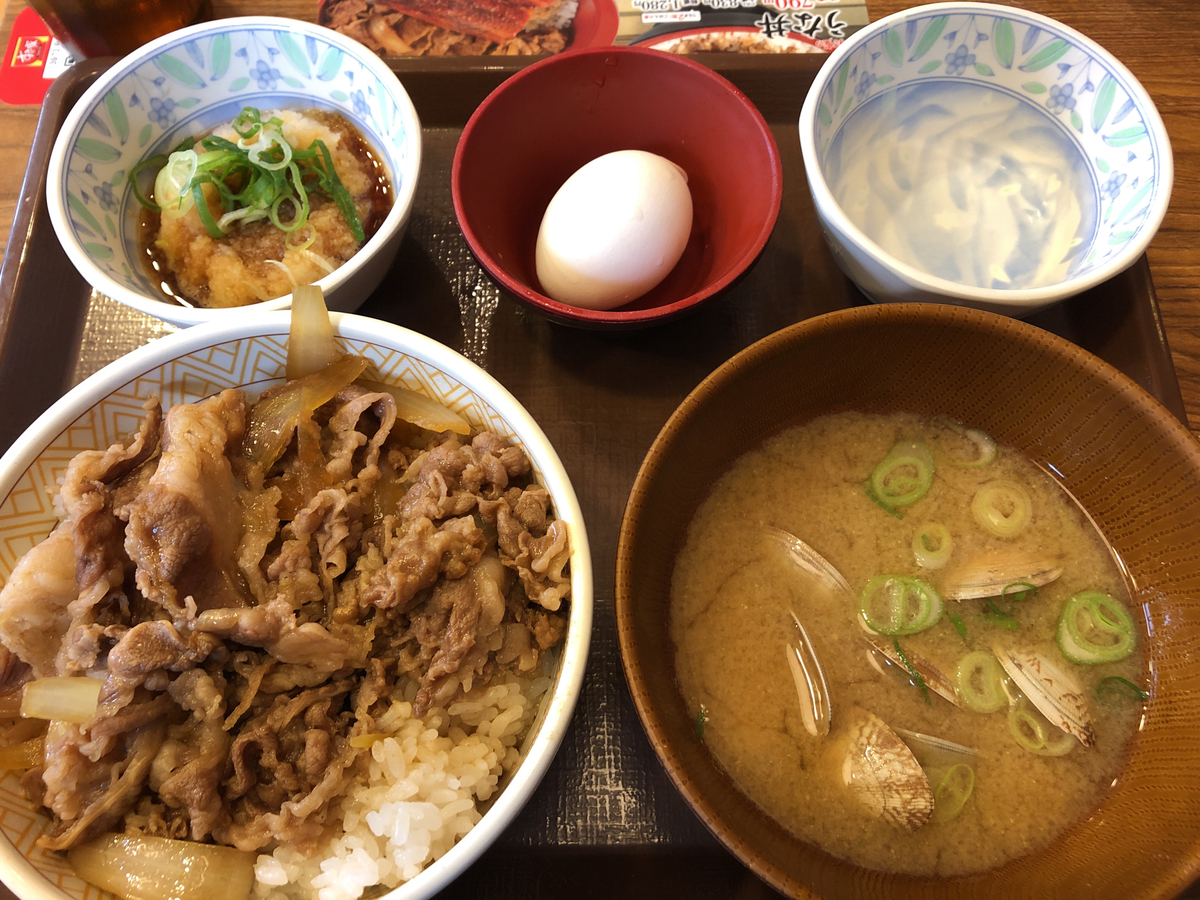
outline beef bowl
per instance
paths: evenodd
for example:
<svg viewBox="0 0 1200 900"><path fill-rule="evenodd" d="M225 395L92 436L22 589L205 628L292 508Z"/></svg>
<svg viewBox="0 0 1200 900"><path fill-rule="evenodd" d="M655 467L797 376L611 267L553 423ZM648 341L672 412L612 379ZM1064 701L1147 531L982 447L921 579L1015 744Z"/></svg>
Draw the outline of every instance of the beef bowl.
<svg viewBox="0 0 1200 900"><path fill-rule="evenodd" d="M261 312L235 322L187 329L124 356L70 391L17 440L0 462L0 516L5 522L0 616L8 702L0 874L22 900L77 900L146 883L155 896L307 896L332 886L343 896L429 897L483 852L531 796L561 741L580 689L590 636L592 583L586 531L571 483L541 429L501 385L457 353L412 331L350 315L331 316L339 361L287 386L289 313ZM81 711L62 706L67 697L83 698Z"/></svg>
<svg viewBox="0 0 1200 900"><path fill-rule="evenodd" d="M1160 898L1175 896L1198 876L1200 783L1191 775L1197 705L1193 643L1200 628L1200 574L1193 560L1200 535L1200 443L1166 409L1123 374L1070 343L1019 321L977 310L930 304L884 304L829 313L771 335L719 367L682 403L655 440L635 481L621 530L616 577L616 609L622 660L638 713L666 770L699 817L745 863L786 896L836 898Z"/></svg>

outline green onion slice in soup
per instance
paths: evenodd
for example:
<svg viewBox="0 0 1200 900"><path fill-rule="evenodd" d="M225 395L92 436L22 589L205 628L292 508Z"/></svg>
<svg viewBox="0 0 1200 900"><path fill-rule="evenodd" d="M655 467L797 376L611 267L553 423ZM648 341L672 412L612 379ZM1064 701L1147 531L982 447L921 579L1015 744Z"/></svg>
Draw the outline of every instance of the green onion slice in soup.
<svg viewBox="0 0 1200 900"><path fill-rule="evenodd" d="M1010 707L1008 715L1008 725L1010 732L1021 746L1028 751L1045 756L1063 756L1070 752L1076 743L1075 738L1049 723L1031 711L1023 701Z"/></svg>
<svg viewBox="0 0 1200 900"><path fill-rule="evenodd" d="M973 768L965 763L960 763L949 769L939 782L934 792L935 801L933 817L934 822L946 822L954 819L959 815L973 791L975 776Z"/></svg>
<svg viewBox="0 0 1200 900"><path fill-rule="evenodd" d="M862 620L870 630L882 635L893 636L913 634L928 629L939 621L944 609L943 599L933 586L921 579L897 575L880 575L870 578L859 597L859 609Z"/></svg>
<svg viewBox="0 0 1200 900"><path fill-rule="evenodd" d="M959 662L956 672L955 682L963 705L974 712L983 713L993 713L1003 708L1008 702L1004 687L1004 672L999 662L991 652L981 650L966 654Z"/></svg>
<svg viewBox="0 0 1200 900"><path fill-rule="evenodd" d="M893 513L900 507L910 505L925 496L932 484L934 465L932 456L926 445L913 441L897 443L873 471L867 483L868 493L874 501Z"/></svg>
<svg viewBox="0 0 1200 900"><path fill-rule="evenodd" d="M1059 620L1056 637L1060 650L1067 659L1077 664L1094 665L1119 661L1129 656L1135 644L1135 633L1132 619L1122 604L1109 595L1098 591L1083 591L1074 595L1067 601Z"/></svg>
<svg viewBox="0 0 1200 900"><path fill-rule="evenodd" d="M1096 696L1102 705L1110 706L1123 701L1144 702L1148 699L1149 694L1129 680L1119 676L1109 676L1102 679L1098 684L1096 690Z"/></svg>

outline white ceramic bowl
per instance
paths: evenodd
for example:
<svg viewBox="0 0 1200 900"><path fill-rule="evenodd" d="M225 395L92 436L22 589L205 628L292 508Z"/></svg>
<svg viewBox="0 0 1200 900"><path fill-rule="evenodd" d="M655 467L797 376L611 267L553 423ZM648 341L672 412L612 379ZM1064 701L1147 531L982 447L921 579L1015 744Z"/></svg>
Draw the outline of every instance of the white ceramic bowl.
<svg viewBox="0 0 1200 900"><path fill-rule="evenodd" d="M72 110L61 129L51 155L47 184L47 203L55 230L72 263L95 289L135 308L183 327L224 319L251 309L277 309L290 307L290 295L243 309L204 310L168 302L150 276L138 247L137 224L141 209L125 176L137 163L235 118L244 106L338 111L355 125L380 156L391 178L394 206L378 230L351 260L320 281L330 310L355 311L382 280L395 257L411 211L421 160L421 127L412 103L394 73L370 49L329 29L293 19L244 17L215 20L170 33L133 52L100 76Z"/></svg>
<svg viewBox="0 0 1200 900"><path fill-rule="evenodd" d="M1105 281L1131 265L1144 252L1166 213L1173 181L1172 154L1166 131L1149 96L1128 70L1092 40L1058 22L1032 12L989 4L961 2L925 5L881 19L847 39L821 68L803 107L799 127L804 162L819 221L837 261L849 277L874 301L929 301L974 306L1009 315L1025 315ZM948 174L963 157L991 167L1006 154L1029 162L1041 151L1063 155L1049 164L1070 188L1025 216L1019 241L1010 204L1051 197L1045 176L1028 163L1025 176L1007 169L1008 194L995 198L976 242L960 240L943 212L955 213L951 204L928 202L930 196L950 197L971 212L963 218L974 222L974 202L985 194L951 182ZM908 244L864 233L890 217L919 224L918 236ZM1008 124L985 130L966 121L983 122L984 103L1010 109ZM1078 219L1063 213L1057 235L1047 227L1066 206L1066 193L1079 205ZM870 123L875 163L855 150ZM948 186L941 192L925 193L939 178ZM975 92L973 103L960 102L968 92Z"/></svg>
<svg viewBox="0 0 1200 900"><path fill-rule="evenodd" d="M442 889L476 859L514 818L540 782L568 726L582 684L590 638L593 590L589 543L577 498L563 466L541 429L512 395L482 369L441 344L409 330L359 316L333 314L334 327L341 349L365 356L373 366L372 378L423 392L459 413L475 427L492 429L525 449L538 480L551 494L557 515L567 522L572 543L570 613L557 676L524 747L524 759L480 821L449 853L388 895L389 900L420 900ZM48 534L56 522L51 497L68 461L81 450L107 447L136 428L144 398L157 390L164 406L197 400L229 387L242 387L255 393L283 379L290 314L260 311L231 321L188 329L157 340L107 366L62 397L18 439L0 461L0 581L7 580L18 557ZM5 883L22 900L97 900L101 892L77 878L60 855L42 850L34 844L49 822L25 799L15 774L5 771L0 784L0 873Z"/></svg>

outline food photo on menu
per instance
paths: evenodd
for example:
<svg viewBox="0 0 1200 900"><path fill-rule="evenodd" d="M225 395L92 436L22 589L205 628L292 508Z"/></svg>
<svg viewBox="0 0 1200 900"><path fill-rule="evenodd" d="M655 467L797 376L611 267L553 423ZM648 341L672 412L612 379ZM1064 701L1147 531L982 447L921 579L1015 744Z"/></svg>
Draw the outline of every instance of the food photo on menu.
<svg viewBox="0 0 1200 900"><path fill-rule="evenodd" d="M1147 248L1178 235L1179 169L1194 182L1169 90L1094 9L1064 24L1063 0L913 5L867 0L275 0L287 15L223 16L205 0L147 0L138 35L85 0L35 0L8 15L0 129L37 122L27 154L0 143L0 160L28 165L21 187L0 182L0 210L14 208L0 285L0 900L543 900L678 896L699 900L1171 900L1200 896L1200 780L1192 777L1200 716L1194 648L1200 640L1200 443L1186 420L1200 381L1166 345L1184 296Z"/></svg>
<svg viewBox="0 0 1200 900"><path fill-rule="evenodd" d="M828 52L868 21L867 7L861 0L732 0L478 0L321 0L317 21L360 41L385 56L523 56L551 54L584 47L637 44L676 53L713 52L780 53Z"/></svg>

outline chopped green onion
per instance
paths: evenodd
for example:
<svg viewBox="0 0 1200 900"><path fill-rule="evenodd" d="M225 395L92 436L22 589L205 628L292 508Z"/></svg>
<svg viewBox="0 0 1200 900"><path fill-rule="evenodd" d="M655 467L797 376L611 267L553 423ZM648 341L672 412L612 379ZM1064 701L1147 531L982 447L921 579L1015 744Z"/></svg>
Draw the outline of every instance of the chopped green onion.
<svg viewBox="0 0 1200 900"><path fill-rule="evenodd" d="M1021 702L1011 707L1008 716L1008 724L1010 732L1022 747L1039 755L1054 756L1063 756L1070 752L1076 741L1067 733L1036 716Z"/></svg>
<svg viewBox="0 0 1200 900"><path fill-rule="evenodd" d="M1115 662L1126 658L1132 651L1135 643L1134 626L1129 614L1117 600L1099 591L1084 591L1074 595L1067 601L1059 620L1056 637L1060 650L1067 659L1077 664L1092 665Z"/></svg>
<svg viewBox="0 0 1200 900"><path fill-rule="evenodd" d="M144 195L138 182L138 177L141 172L151 169L157 171L168 162L168 157L163 154L159 154L140 162L133 167L129 173L128 178L136 200L145 208L154 211L158 211L160 207Z"/></svg>
<svg viewBox="0 0 1200 900"><path fill-rule="evenodd" d="M934 805L933 820L937 822L951 821L959 815L973 792L975 777L972 767L963 762L952 767L940 780L934 792Z"/></svg>
<svg viewBox="0 0 1200 900"><path fill-rule="evenodd" d="M708 711L704 704L701 704L698 712L695 718L695 729L698 740L703 740L705 727L708 716Z"/></svg>
<svg viewBox="0 0 1200 900"><path fill-rule="evenodd" d="M893 645L896 652L907 671L913 682L920 690L927 705L932 705L928 689L924 678L911 663L901 647L898 638L893 638Z"/></svg>
<svg viewBox="0 0 1200 900"><path fill-rule="evenodd" d="M367 239L352 198L338 177L328 146L318 139L302 151L291 146L282 133L282 121L275 116L263 123L259 110L246 106L232 125L239 138L237 143L212 135L197 141L188 140L168 157L159 155L136 165L128 176L138 201L148 208L167 214L183 215L194 205L208 234L219 241L234 222L245 224L268 218L274 226L286 232L298 231L308 222L311 193L333 201L359 244ZM151 166L158 169L155 185L155 203L142 194L135 177ZM211 214L201 186L212 185L221 209L219 218ZM292 206L290 221L280 217L286 203Z"/></svg>
<svg viewBox="0 0 1200 900"><path fill-rule="evenodd" d="M1148 699L1149 694L1130 681L1120 676L1109 676L1102 679L1097 686L1096 693L1097 698L1103 705L1110 706L1109 699L1122 701L1131 700L1142 703Z"/></svg>
<svg viewBox="0 0 1200 900"><path fill-rule="evenodd" d="M1020 625L1018 621L1010 615L999 613L985 612L980 616L984 621L991 625L1004 628L1012 631L1016 631L1020 630Z"/></svg>
<svg viewBox="0 0 1200 900"><path fill-rule="evenodd" d="M199 218L207 231L212 238L218 240L224 237L224 233L213 218L203 191L203 185L199 182L192 182L192 195Z"/></svg>
<svg viewBox="0 0 1200 900"><path fill-rule="evenodd" d="M920 579L896 575L881 575L870 578L859 597L859 611L863 621L871 631L889 636L914 634L932 627L940 618L944 609L942 597L930 584Z"/></svg>
<svg viewBox="0 0 1200 900"><path fill-rule="evenodd" d="M871 474L869 483L874 497L886 507L893 511L900 507L910 505L923 497L931 487L934 470L932 455L924 445L913 441L896 444Z"/></svg>
<svg viewBox="0 0 1200 900"><path fill-rule="evenodd" d="M946 526L939 522L929 522L919 527L913 537L912 548L917 564L923 568L934 569L942 568L949 562L953 547L953 540Z"/></svg>
<svg viewBox="0 0 1200 900"><path fill-rule="evenodd" d="M1013 582L1002 589L1000 596L1002 600L1011 598L1016 601L1023 601L1031 590L1036 597L1038 590L1037 586L1028 582Z"/></svg>
<svg viewBox="0 0 1200 900"><path fill-rule="evenodd" d="M313 145L317 147L323 160L326 172L330 180L326 187L345 219L356 239L361 242L366 239L352 199L338 178L328 149L323 142L314 141Z"/></svg>
<svg viewBox="0 0 1200 900"><path fill-rule="evenodd" d="M954 628L964 642L967 640L967 627L959 616L951 610L947 609L946 614Z"/></svg>
<svg viewBox="0 0 1200 900"><path fill-rule="evenodd" d="M981 486L973 499L971 508L976 520L984 529L1001 538L1013 538L1025 529L1032 520L1032 504L1028 494L1021 485L1010 481L994 481Z"/></svg>
<svg viewBox="0 0 1200 900"><path fill-rule="evenodd" d="M964 656L958 663L955 680L960 699L967 708L975 712L984 713L993 713L1004 707L1008 701L1003 687L1004 673L1002 667L993 654L986 651L974 651Z"/></svg>

